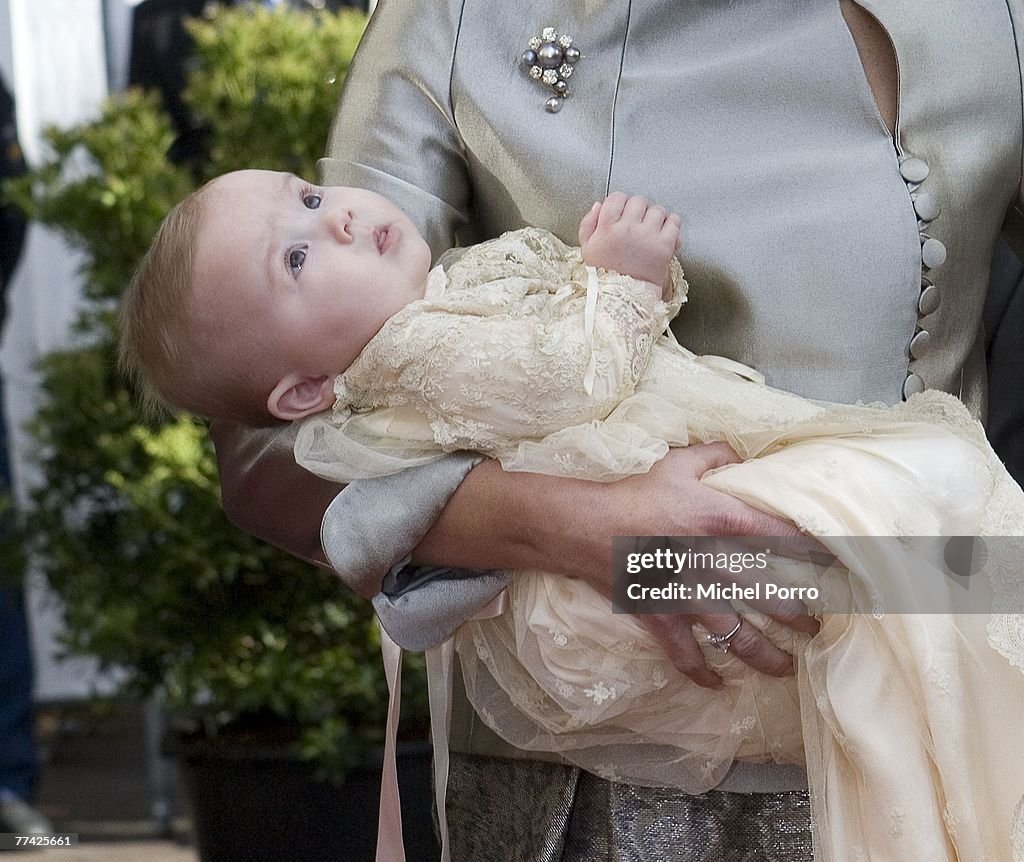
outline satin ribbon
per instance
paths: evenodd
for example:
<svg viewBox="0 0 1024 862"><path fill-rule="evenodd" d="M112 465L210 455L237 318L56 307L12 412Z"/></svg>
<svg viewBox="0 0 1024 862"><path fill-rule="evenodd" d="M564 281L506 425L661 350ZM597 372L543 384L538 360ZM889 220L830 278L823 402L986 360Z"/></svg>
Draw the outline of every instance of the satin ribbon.
<svg viewBox="0 0 1024 862"><path fill-rule="evenodd" d="M379 811L376 859L380 862L405 862L399 790L397 776L396 749L397 728L400 711L400 679L402 659L402 650L390 637L382 626L380 626L382 656L389 693Z"/></svg>
<svg viewBox="0 0 1024 862"><path fill-rule="evenodd" d="M584 324L585 334L590 353L588 366L584 376L583 386L587 395L592 395L596 374L596 355L594 349L594 333L597 303L600 290L600 284L596 269L591 266L586 266L587 282L584 316Z"/></svg>
<svg viewBox="0 0 1024 862"><path fill-rule="evenodd" d="M763 385L765 381L764 375L752 368L734 360L719 356L711 355L705 355L699 358L701 363L710 368L730 372L750 381Z"/></svg>
<svg viewBox="0 0 1024 862"><path fill-rule="evenodd" d="M376 862L406 862L402 826L400 796L397 774L396 751L397 730L400 711L400 682L402 650L380 625L382 656L389 693L379 811ZM433 754L435 798L441 842L441 862L451 862L445 802L448 782L450 758L448 744L451 716L454 661L454 639L450 638L425 652ZM475 620L497 617L504 613L508 604L507 592L503 591L469 619Z"/></svg>
<svg viewBox="0 0 1024 862"><path fill-rule="evenodd" d="M426 652L426 663L434 768L434 789L439 831L441 840L441 862L450 862L450 848L445 805L450 762L448 745L452 700L452 676L454 668L454 638L450 639Z"/></svg>

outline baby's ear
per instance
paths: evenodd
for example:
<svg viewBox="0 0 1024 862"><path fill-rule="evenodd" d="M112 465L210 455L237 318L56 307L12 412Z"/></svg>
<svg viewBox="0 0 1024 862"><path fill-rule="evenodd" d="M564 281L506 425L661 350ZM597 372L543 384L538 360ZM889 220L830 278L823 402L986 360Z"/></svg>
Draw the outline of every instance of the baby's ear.
<svg viewBox="0 0 1024 862"><path fill-rule="evenodd" d="M303 418L326 409L334 402L333 378L328 376L312 377L289 373L275 387L268 398L267 405L268 411L277 418L287 421L292 421Z"/></svg>

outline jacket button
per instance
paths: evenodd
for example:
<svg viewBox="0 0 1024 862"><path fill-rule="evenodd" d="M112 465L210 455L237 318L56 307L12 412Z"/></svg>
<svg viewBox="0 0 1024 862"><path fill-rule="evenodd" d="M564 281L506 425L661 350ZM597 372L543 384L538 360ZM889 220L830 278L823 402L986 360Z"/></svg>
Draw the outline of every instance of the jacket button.
<svg viewBox="0 0 1024 862"><path fill-rule="evenodd" d="M908 157L901 161L899 169L902 176L906 182L915 184L923 182L929 174L930 169L927 163L922 159L914 157Z"/></svg>
<svg viewBox="0 0 1024 862"><path fill-rule="evenodd" d="M919 219L925 222L929 222L937 218L940 213L941 209L936 196L928 192L911 195L915 211Z"/></svg>
<svg viewBox="0 0 1024 862"><path fill-rule="evenodd" d="M902 391L904 400L908 398L912 395L917 394L924 391L925 387L923 379L915 373L909 373L905 380Z"/></svg>
<svg viewBox="0 0 1024 862"><path fill-rule="evenodd" d="M946 259L946 249L943 243L936 239L928 237L924 239L922 246L922 262L924 266L930 269L935 269L942 266Z"/></svg>
<svg viewBox="0 0 1024 862"><path fill-rule="evenodd" d="M911 356L916 359L921 358L928 350L931 338L930 333L926 330L921 329L917 331L910 342L909 351Z"/></svg>
<svg viewBox="0 0 1024 862"><path fill-rule="evenodd" d="M922 316L929 315L935 312L939 307L941 303L941 296L940 289L936 286L932 284L927 284L919 295L918 310Z"/></svg>

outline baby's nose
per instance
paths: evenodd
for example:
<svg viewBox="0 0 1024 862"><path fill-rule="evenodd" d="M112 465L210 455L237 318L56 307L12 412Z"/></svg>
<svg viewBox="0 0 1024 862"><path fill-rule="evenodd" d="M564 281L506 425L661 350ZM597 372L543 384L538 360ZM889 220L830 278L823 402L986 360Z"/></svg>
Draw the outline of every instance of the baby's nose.
<svg viewBox="0 0 1024 862"><path fill-rule="evenodd" d="M351 229L351 224L353 220L353 215L350 209L343 207L338 207L331 210L327 221L329 229L336 241L347 244L353 242L353 237Z"/></svg>

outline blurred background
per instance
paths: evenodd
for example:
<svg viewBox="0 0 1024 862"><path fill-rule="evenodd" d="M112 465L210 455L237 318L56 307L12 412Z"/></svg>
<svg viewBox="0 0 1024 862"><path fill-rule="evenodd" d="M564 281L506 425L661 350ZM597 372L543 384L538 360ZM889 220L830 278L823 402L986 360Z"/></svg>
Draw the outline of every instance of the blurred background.
<svg viewBox="0 0 1024 862"><path fill-rule="evenodd" d="M376 629L367 604L343 591L337 580L238 533L221 515L215 464L203 426L189 417L144 420L113 368L117 300L167 208L209 177L240 167L268 167L313 177L344 75L373 5L358 0L210 3L200 0L0 0L0 78L4 84L0 242L7 307L1 354L10 499L0 514L0 832L32 828L79 833L79 849L49 851L64 860L263 860L372 859L386 694ZM422 666L414 659L405 674L401 752L406 838L412 860L437 858L429 807L429 752Z"/></svg>

